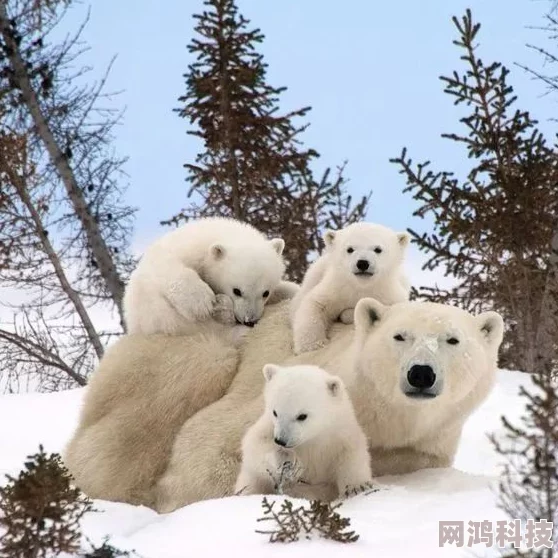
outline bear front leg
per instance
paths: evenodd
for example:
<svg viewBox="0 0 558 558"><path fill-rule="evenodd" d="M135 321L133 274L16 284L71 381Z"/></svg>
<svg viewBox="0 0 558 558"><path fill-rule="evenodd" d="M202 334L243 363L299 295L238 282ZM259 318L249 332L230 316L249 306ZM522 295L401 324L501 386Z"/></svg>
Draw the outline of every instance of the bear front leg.
<svg viewBox="0 0 558 558"><path fill-rule="evenodd" d="M345 458L341 460L338 467L337 486L340 498L348 498L364 492L373 492L380 489L373 483L370 465L370 457L367 448L363 446L347 452Z"/></svg>
<svg viewBox="0 0 558 558"><path fill-rule="evenodd" d="M278 286L274 289L269 297L267 304L271 305L276 304L282 301L291 299L298 293L300 289L299 285L293 282L287 281L281 281Z"/></svg>
<svg viewBox="0 0 558 558"><path fill-rule="evenodd" d="M274 483L269 475L265 475L260 472L251 471L242 469L237 480L234 491L235 495L259 495L274 494Z"/></svg>
<svg viewBox="0 0 558 558"><path fill-rule="evenodd" d="M228 295L222 294L217 294L215 297L215 301L212 312L212 316L219 324L235 326L236 320L234 312L234 305L232 299Z"/></svg>
<svg viewBox="0 0 558 558"><path fill-rule="evenodd" d="M273 494L275 481L269 471L275 470L277 466L275 451L275 445L268 435L262 432L263 425L258 422L248 430L242 443L243 448L243 452L241 468L235 486L235 494L247 495L258 494Z"/></svg>
<svg viewBox="0 0 558 558"><path fill-rule="evenodd" d="M302 301L295 314L293 320L293 341L295 354L299 354L316 350L327 344L327 333L331 321L326 314L324 307L316 301L312 299L310 293L309 297Z"/></svg>
<svg viewBox="0 0 558 558"><path fill-rule="evenodd" d="M188 268L183 268L179 273L166 277L164 291L164 295L169 302L178 313L185 319L192 322L200 321L204 321L210 318L213 312L216 300L216 295L209 285L202 280L195 270Z"/></svg>
<svg viewBox="0 0 558 558"><path fill-rule="evenodd" d="M292 452L287 450L277 449L270 443L259 449L265 452L263 457L251 457L246 454L235 486L235 494L243 495L262 494L281 494L300 479L302 468Z"/></svg>

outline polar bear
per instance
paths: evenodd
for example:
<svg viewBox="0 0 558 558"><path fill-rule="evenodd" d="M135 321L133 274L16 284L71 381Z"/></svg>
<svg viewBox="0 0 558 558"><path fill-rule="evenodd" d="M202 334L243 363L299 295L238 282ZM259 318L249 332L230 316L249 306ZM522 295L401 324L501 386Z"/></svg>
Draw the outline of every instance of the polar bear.
<svg viewBox="0 0 558 558"><path fill-rule="evenodd" d="M340 320L346 323L352 323L355 304L362 298L372 297L387 305L409 300L410 286L403 272L402 265L406 248L411 240L407 232L398 233L381 225L370 223L355 223L339 231L327 231L324 236L325 253L312 264L306 273L300 289L292 301L293 338L294 350L297 354L312 351L326 344L328 331L334 321Z"/></svg>
<svg viewBox="0 0 558 558"><path fill-rule="evenodd" d="M167 469L157 483L151 497L158 511L166 512L199 500L226 496L233 493L241 459L240 442L248 427L256 421L262 410L260 370L266 362L280 362L284 365L311 363L341 377L347 386L359 423L367 436L374 476L406 473L425 468L449 467L455 455L464 422L471 412L486 398L492 387L497 367L497 356L503 333L503 320L497 313L488 312L475 316L455 307L425 302L406 302L388 306L368 298L360 300L355 309L355 328L342 324L335 324L331 343L310 355L289 356L291 331L288 325L288 308L283 315L276 311L260 323L243 348L239 370L226 395L185 422L177 436Z"/></svg>
<svg viewBox="0 0 558 558"><path fill-rule="evenodd" d="M242 441L242 464L235 491L241 494L270 494L278 492L313 500L331 501L340 497L347 497L373 489L371 467L366 438L356 418L350 398L341 379L316 366L306 365L283 367L268 363L262 370L266 383L264 390L265 409L263 413L253 426L248 429Z"/></svg>
<svg viewBox="0 0 558 558"><path fill-rule="evenodd" d="M312 353L293 356L288 300L269 307L240 349L226 348L223 338L205 335L163 336L126 335L112 345L91 378L78 427L64 458L79 487L92 497L148 505L160 511L170 511L190 503L233 494L241 463L241 440L248 429L264 411L262 366L272 361L283 366L314 364L343 379L369 446L374 477L412 472L422 468L451 467L465 420L489 394L494 381L503 329L502 317L491 311L476 316L453 306L415 301L386 306L372 299L363 299L355 306L355 325L333 324L328 345Z"/></svg>
<svg viewBox="0 0 558 558"><path fill-rule="evenodd" d="M130 278L124 297L124 313L128 332L148 334L162 333L172 335L196 332L195 325L212 317L224 324L233 325L237 323L252 327L261 317L265 303L291 297L296 291L296 285L281 281L285 268L282 256L284 241L279 238L269 240L252 226L232 219L215 217L192 221L166 234L148 247Z"/></svg>
<svg viewBox="0 0 558 558"><path fill-rule="evenodd" d="M225 331L226 327L212 322L199 325L199 332L190 336L140 335L125 335L108 348L98 369L92 375L86 389L77 429L64 452L64 459L83 491L91 497L126 502L136 505L152 505L146 498L154 483L165 470L175 438L182 424L197 412L218 400L229 387L237 372L240 359L239 350ZM176 343L182 343L183 350L176 351Z"/></svg>

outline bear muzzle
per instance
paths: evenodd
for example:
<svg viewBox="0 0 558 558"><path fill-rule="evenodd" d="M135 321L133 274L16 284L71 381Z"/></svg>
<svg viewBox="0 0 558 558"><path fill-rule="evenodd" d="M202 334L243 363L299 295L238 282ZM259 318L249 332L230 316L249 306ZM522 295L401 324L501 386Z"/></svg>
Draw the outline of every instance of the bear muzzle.
<svg viewBox="0 0 558 558"><path fill-rule="evenodd" d="M432 399L437 397L441 393L443 385L442 379L431 364L424 363L414 363L405 372L401 381L401 390L407 397L415 399Z"/></svg>
<svg viewBox="0 0 558 558"><path fill-rule="evenodd" d="M375 267L373 263L366 259L358 259L354 265L353 270L353 274L358 277L364 277L362 278L371 277L375 274Z"/></svg>

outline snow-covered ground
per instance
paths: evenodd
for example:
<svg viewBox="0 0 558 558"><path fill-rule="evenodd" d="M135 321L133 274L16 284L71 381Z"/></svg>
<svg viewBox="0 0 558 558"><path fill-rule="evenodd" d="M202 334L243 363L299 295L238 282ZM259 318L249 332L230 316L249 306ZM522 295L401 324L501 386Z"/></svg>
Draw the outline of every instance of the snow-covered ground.
<svg viewBox="0 0 558 558"><path fill-rule="evenodd" d="M467 547L467 534L464 548L448 546L440 548L438 542L438 521L474 521L507 519L495 505L495 496L491 486L497 475L499 459L487 438L487 433L501 431L500 415L504 414L513 420L523 412L523 402L518 396L519 384L528 382L528 376L515 372L501 371L491 396L466 424L454 469L427 470L404 476L382 478L381 482L390 486L388 490L351 499L342 506L340 513L351 518L351 526L361 537L355 544L344 544L320 540L305 541L289 544L269 543L266 536L254 532L263 526L256 521L262 514L260 497L236 497L197 503L167 515L159 515L149 509L107 502L95 502L100 513L90 513L83 521L84 533L94 542L99 542L108 534L113 545L123 549L132 549L145 558L165 558L241 556L263 558L269 556L315 557L355 556L385 558L448 556L478 556L499 555L498 548L488 552L484 544ZM52 394L0 395L0 475L19 472L25 456L35 453L40 442L48 453L61 451L76 425L83 389Z"/></svg>

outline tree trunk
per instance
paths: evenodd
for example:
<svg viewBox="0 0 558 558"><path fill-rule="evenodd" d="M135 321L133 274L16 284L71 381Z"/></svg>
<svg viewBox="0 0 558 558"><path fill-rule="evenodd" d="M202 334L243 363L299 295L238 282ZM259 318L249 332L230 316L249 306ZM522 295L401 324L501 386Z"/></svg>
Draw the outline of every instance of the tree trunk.
<svg viewBox="0 0 558 558"><path fill-rule="evenodd" d="M220 86L220 108L223 120L225 143L227 154L227 180L230 181L233 210L233 218L239 220L244 221L245 217L240 198L240 187L238 177L238 163L232 142L231 133L230 101L228 93L229 79L227 71L228 58L226 54L226 46L227 42L223 34L224 23L223 20L223 10L221 6L218 10L218 16L220 21L219 30L219 49L221 64L219 76Z"/></svg>
<svg viewBox="0 0 558 558"><path fill-rule="evenodd" d="M64 292L73 305L79 317L98 358L101 359L104 353L104 348L100 340L96 330L84 305L80 297L72 287L65 273L58 256L48 237L43 230L43 225L39 214L33 204L30 198L26 188L21 179L12 173L11 181L18 193L20 198L29 212L42 245L54 269L57 278Z"/></svg>
<svg viewBox="0 0 558 558"><path fill-rule="evenodd" d="M537 330L536 340L537 354L537 366L541 371L550 370L553 364L558 358L556 354L558 343L558 224L556 225L551 242L549 261L549 265L541 306L540 318Z"/></svg>
<svg viewBox="0 0 558 558"><path fill-rule="evenodd" d="M111 254L107 246L96 221L89 211L84 196L66 156L58 144L54 135L43 113L30 79L18 45L13 36L6 7L6 0L0 0L0 33L4 40L9 61L13 71L13 78L21 92L23 100L31 116L35 126L36 132L45 146L52 164L55 168L63 183L70 201L81 224L92 254L96 262L107 289L118 309L122 324L124 324L123 309L124 284L119 275Z"/></svg>

